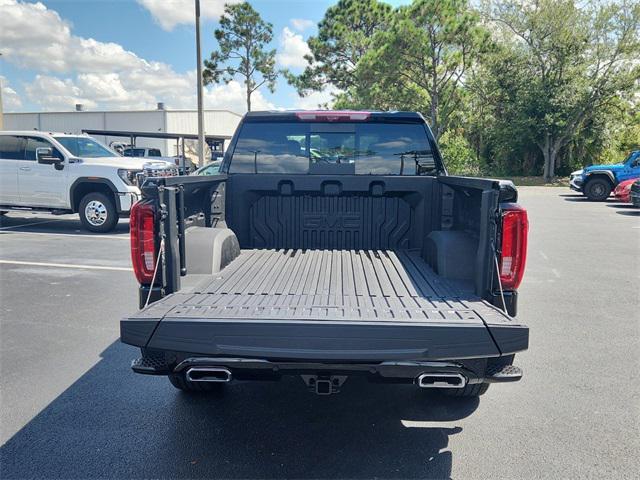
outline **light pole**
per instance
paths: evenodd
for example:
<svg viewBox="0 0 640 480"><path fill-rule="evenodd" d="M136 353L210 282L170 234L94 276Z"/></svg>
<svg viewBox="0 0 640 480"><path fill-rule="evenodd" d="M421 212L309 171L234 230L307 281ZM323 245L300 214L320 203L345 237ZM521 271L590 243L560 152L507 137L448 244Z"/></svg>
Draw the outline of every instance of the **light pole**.
<svg viewBox="0 0 640 480"><path fill-rule="evenodd" d="M4 119L2 97L2 81L0 77L0 130L3 130L4 126L3 123ZM0 58L2 55L2 53L0 53Z"/></svg>
<svg viewBox="0 0 640 480"><path fill-rule="evenodd" d="M196 41L197 59L197 99L198 121L198 163L201 168L204 164L204 150L205 146L204 129L203 98L202 62L200 36L200 0L195 0Z"/></svg>

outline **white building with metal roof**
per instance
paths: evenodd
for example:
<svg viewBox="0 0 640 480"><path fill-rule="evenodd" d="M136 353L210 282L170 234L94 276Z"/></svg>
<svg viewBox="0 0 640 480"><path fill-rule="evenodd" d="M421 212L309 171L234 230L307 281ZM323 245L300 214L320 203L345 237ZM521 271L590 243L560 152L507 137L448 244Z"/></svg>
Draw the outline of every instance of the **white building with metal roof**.
<svg viewBox="0 0 640 480"><path fill-rule="evenodd" d="M79 104L75 111L60 112L4 113L4 130L34 130L71 133L80 133L84 130L102 130L189 134L197 134L197 110L173 110L164 108L164 104L159 104L157 110L125 111L85 111ZM205 135L232 136L242 116L242 115L226 110L204 110ZM159 148L166 157L179 154L176 140L167 139L141 138L136 139L136 146ZM95 137L107 145L114 141L130 142L128 137Z"/></svg>

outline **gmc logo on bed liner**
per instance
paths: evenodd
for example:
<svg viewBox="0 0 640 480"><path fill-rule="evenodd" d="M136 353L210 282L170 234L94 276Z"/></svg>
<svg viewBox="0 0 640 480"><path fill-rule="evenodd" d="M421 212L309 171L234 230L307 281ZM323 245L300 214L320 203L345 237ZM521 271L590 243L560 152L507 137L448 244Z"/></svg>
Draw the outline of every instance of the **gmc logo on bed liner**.
<svg viewBox="0 0 640 480"><path fill-rule="evenodd" d="M303 229L361 229L361 216L358 214L304 214L302 219Z"/></svg>

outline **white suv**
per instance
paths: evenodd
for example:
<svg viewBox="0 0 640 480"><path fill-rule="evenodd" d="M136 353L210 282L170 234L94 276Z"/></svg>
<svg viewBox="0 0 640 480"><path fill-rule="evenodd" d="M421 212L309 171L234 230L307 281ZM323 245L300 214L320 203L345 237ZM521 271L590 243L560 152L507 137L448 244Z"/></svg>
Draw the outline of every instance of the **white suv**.
<svg viewBox="0 0 640 480"><path fill-rule="evenodd" d="M46 211L56 214L79 213L81 222L86 229L95 232L106 232L114 229L120 216L127 216L132 205L141 196L139 187L146 176L177 175L177 166L165 161L122 157L87 135L76 135L35 131L0 131L0 213L10 210L25 210Z"/></svg>

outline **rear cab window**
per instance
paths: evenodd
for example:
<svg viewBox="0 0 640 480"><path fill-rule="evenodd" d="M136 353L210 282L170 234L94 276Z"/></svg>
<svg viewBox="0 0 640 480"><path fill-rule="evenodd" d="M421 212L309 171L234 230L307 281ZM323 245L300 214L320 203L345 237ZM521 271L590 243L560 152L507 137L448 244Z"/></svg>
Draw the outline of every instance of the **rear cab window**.
<svg viewBox="0 0 640 480"><path fill-rule="evenodd" d="M25 146L26 141L24 137L22 137L11 135L0 135L0 159L13 160L24 160Z"/></svg>
<svg viewBox="0 0 640 480"><path fill-rule="evenodd" d="M145 155L145 149L143 148L128 148L123 151L123 155L125 156L132 157L144 157Z"/></svg>
<svg viewBox="0 0 640 480"><path fill-rule="evenodd" d="M52 145L52 143L42 137L28 136L0 135L0 159L27 160L32 161L36 161L36 149L41 148L51 148L54 156L63 160L64 158L60 151Z"/></svg>
<svg viewBox="0 0 640 480"><path fill-rule="evenodd" d="M229 173L317 174L321 175L342 174L369 175L435 175L438 171L436 157L424 123L383 121L349 121L348 117L340 121L268 121L245 121L241 127L230 159Z"/></svg>

